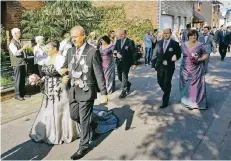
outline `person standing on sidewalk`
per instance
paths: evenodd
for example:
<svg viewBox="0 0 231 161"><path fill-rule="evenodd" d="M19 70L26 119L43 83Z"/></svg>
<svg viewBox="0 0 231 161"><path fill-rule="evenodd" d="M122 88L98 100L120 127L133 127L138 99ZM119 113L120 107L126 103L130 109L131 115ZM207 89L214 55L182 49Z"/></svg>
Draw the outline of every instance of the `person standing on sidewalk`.
<svg viewBox="0 0 231 161"><path fill-rule="evenodd" d="M125 98L130 91L131 84L128 80L128 76L130 68L133 64L133 69L136 69L136 64L137 64L136 60L136 56L135 45L134 41L128 38L127 37L127 31L125 30L120 30L120 39L116 41L115 47L114 49L114 53L116 57L116 59L118 75L119 80L122 82L122 92L119 98Z"/></svg>
<svg viewBox="0 0 231 161"><path fill-rule="evenodd" d="M158 83L164 93L162 100L162 104L159 108L165 108L168 106L171 89L171 83L172 77L174 73L175 67L175 61L179 59L181 56L181 50L178 42L174 41L175 40L170 39L171 35L171 29L169 28L163 30L163 37L165 38L157 42L156 48L154 50L152 60L152 70L153 72L157 71L157 77Z"/></svg>
<svg viewBox="0 0 231 161"><path fill-rule="evenodd" d="M16 28L13 28L11 31L12 37L13 37L9 45L10 58L11 62L11 66L12 66L14 70L15 88L15 99L23 102L24 98L28 98L31 96L27 95L26 94L25 86L26 70L26 62L25 57L26 57L24 52L28 45L26 45L22 47L21 44L20 40L21 34L20 29Z"/></svg>
<svg viewBox="0 0 231 161"><path fill-rule="evenodd" d="M92 114L94 102L97 97L97 91L100 90L103 97L102 103L107 103L108 99L106 85L104 77L103 69L102 69L99 51L91 45L87 43L86 38L85 30L80 26L75 26L70 30L72 42L75 46L68 50L66 58L64 64L60 73L69 73L63 77L63 82L64 84L68 83L69 91L70 118L75 121L79 123L81 131L80 134L80 140L79 149L70 158L74 160L79 159L86 155L90 150L90 144L92 137L92 126L91 128L92 120Z"/></svg>
<svg viewBox="0 0 231 161"><path fill-rule="evenodd" d="M145 63L147 67L150 63L152 54L152 39L150 33L151 32L147 32L144 36L145 50Z"/></svg>
<svg viewBox="0 0 231 161"><path fill-rule="evenodd" d="M216 44L212 35L211 35L209 30L210 28L209 26L205 26L204 29L203 35L200 35L199 38L199 42L203 43L208 57L207 58L205 61L205 73L209 72L208 71L208 66L210 55L211 52L215 53L217 52L216 45Z"/></svg>
<svg viewBox="0 0 231 161"><path fill-rule="evenodd" d="M217 42L219 45L219 52L221 56L221 61L224 61L225 56L226 56L228 45L230 45L231 43L230 34L227 30L226 26L223 26L220 32L218 33L217 38Z"/></svg>

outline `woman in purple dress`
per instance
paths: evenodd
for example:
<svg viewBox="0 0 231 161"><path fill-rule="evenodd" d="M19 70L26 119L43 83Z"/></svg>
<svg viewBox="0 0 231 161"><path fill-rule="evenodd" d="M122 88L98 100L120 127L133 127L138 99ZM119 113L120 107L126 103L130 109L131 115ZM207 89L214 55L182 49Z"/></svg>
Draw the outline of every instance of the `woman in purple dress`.
<svg viewBox="0 0 231 161"><path fill-rule="evenodd" d="M110 38L107 36L103 36L101 39L101 47L100 45L99 50L101 55L102 61L102 65L104 73L105 80L106 82L107 92L109 93L113 93L115 89L115 65L114 61L113 56L114 45L109 43L111 43L111 42Z"/></svg>
<svg viewBox="0 0 231 161"><path fill-rule="evenodd" d="M182 48L183 58L180 70L180 86L181 104L185 106L192 110L193 109L207 109L206 89L205 76L204 62L207 58L207 54L205 52L203 45L197 41L198 37L198 32L195 30L190 30L188 33L188 42L182 43Z"/></svg>

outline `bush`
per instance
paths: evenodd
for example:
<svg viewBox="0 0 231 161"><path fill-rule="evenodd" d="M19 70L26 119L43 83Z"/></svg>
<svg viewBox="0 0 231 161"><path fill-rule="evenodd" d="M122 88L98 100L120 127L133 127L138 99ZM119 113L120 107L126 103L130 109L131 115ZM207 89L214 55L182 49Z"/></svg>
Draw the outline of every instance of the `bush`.
<svg viewBox="0 0 231 161"><path fill-rule="evenodd" d="M23 29L23 37L30 39L38 35L43 35L46 39L50 39L54 38L60 40L62 39L62 35L76 25L80 25L83 26L87 33L95 31L98 36L102 36L110 30L118 30L122 28L128 30L129 37L137 43L141 43L142 40L145 33L152 30L152 24L150 20L142 20L135 18L132 20L128 20L125 15L125 11L123 6L117 7L113 6L93 7L90 1L56 1L54 2L46 2L44 7L39 9L27 10L23 12L21 24Z"/></svg>

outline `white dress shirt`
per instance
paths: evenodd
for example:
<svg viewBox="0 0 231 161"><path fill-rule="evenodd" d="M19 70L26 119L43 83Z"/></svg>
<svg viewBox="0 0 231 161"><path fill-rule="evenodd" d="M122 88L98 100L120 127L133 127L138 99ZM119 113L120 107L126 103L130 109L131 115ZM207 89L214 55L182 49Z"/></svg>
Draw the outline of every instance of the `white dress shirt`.
<svg viewBox="0 0 231 161"><path fill-rule="evenodd" d="M47 57L47 55L44 51L42 46L36 45L34 48L33 52L34 54L34 64L43 65Z"/></svg>
<svg viewBox="0 0 231 161"><path fill-rule="evenodd" d="M168 45L169 45L170 39L166 40L167 39L164 39L163 46L163 50L165 50L167 49ZM166 46L165 47L165 45L166 45ZM164 52L165 52L166 51L164 51Z"/></svg>
<svg viewBox="0 0 231 161"><path fill-rule="evenodd" d="M79 50L78 53L77 59L78 61L81 57L86 45L86 41L78 50L76 47L76 51ZM76 54L75 52L74 54Z"/></svg>
<svg viewBox="0 0 231 161"><path fill-rule="evenodd" d="M19 52L19 51L15 45L11 42L9 45L9 49L12 53L14 56L20 56L25 53L22 52ZM14 40L16 41L21 44L20 41Z"/></svg>

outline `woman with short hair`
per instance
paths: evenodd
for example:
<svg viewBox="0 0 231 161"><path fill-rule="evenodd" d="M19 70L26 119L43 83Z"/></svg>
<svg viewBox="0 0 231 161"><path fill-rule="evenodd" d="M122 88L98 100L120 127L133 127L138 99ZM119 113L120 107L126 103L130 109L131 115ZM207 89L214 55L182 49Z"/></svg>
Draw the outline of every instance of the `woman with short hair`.
<svg viewBox="0 0 231 161"><path fill-rule="evenodd" d="M181 44L183 56L182 63L180 69L180 91L181 101L182 105L188 107L190 110L195 109L207 109L206 89L205 74L205 70L204 63L207 58L208 57L206 52L202 43L198 42L198 39L199 35L197 31L192 29L188 31L188 41Z"/></svg>
<svg viewBox="0 0 231 161"><path fill-rule="evenodd" d="M42 66L42 71L44 75L43 79L45 80L45 85L44 83L45 88L41 105L40 111L39 111L31 130L30 135L31 139L36 142L45 142L49 144L56 144L69 143L75 140L78 136L79 131L76 123L72 120L70 116L69 101L67 93L65 86L62 82L62 78L61 75L60 70L63 65L65 60L64 56L58 54L59 50L59 42L55 40L56 41L50 41L47 46L48 50L48 57L44 63L43 68Z"/></svg>
<svg viewBox="0 0 231 161"><path fill-rule="evenodd" d="M113 93L115 90L115 65L113 55L114 46L115 45L111 44L111 41L109 37L105 35L101 39L101 46L99 48L100 53L102 60L102 65L104 73L105 80L106 82L107 92L109 93Z"/></svg>

